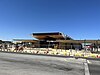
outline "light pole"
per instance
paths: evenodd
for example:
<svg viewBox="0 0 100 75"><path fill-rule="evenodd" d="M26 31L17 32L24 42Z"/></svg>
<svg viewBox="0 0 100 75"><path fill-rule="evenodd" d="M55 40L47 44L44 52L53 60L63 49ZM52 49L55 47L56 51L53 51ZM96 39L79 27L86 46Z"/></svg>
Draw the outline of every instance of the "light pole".
<svg viewBox="0 0 100 75"><path fill-rule="evenodd" d="M86 46L86 39L84 39L84 49L86 52L85 44Z"/></svg>
<svg viewBox="0 0 100 75"><path fill-rule="evenodd" d="M99 45L99 39L96 41L98 41L97 44L97 51L98 53Z"/></svg>

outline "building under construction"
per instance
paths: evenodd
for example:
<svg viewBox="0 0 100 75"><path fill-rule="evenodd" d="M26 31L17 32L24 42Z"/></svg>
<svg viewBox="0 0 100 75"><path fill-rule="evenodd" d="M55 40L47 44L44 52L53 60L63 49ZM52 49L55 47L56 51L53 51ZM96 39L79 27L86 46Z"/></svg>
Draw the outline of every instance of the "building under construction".
<svg viewBox="0 0 100 75"><path fill-rule="evenodd" d="M36 38L36 40L31 39L33 40L18 39L13 39L13 41L15 41L20 42L20 43L25 45L29 47L30 46L34 48L49 48L64 49L79 49L80 50L84 48L87 49L92 49L90 50L96 49L98 52L98 50L100 46L100 40L99 39L97 40L85 40L87 39L83 40L75 40L71 37L60 32L51 32L49 33L32 33L32 37Z"/></svg>
<svg viewBox="0 0 100 75"><path fill-rule="evenodd" d="M62 34L64 33L58 32L51 32L49 33L32 33L32 37L36 38L38 40L32 40L18 39L12 39L15 41L19 41L24 44L26 43L30 43L34 45L33 47L38 48L51 48L64 49L76 49L74 48L82 49L82 47L81 43L68 42L64 43L66 42L61 42L61 40L65 41L68 40L72 40L74 39L67 35Z"/></svg>

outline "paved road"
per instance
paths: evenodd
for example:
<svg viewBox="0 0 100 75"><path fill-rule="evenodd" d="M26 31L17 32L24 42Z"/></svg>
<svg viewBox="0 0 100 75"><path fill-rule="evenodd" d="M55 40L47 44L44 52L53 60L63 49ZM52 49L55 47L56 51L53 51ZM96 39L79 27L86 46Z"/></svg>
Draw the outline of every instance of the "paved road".
<svg viewBox="0 0 100 75"><path fill-rule="evenodd" d="M90 75L100 75L100 60L89 60L88 65L89 63L89 67Z"/></svg>
<svg viewBox="0 0 100 75"><path fill-rule="evenodd" d="M30 55L18 54L8 53L4 53L0 52L0 75L84 75L84 67L83 62L85 61L84 59L80 59L66 58L53 57L47 56Z"/></svg>

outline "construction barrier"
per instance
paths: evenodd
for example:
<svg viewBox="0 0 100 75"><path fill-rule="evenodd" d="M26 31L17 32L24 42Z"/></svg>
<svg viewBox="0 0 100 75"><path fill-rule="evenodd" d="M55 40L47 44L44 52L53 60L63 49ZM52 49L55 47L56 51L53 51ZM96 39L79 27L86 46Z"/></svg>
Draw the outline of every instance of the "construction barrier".
<svg viewBox="0 0 100 75"><path fill-rule="evenodd" d="M13 48L9 50L5 49L5 50L3 50L3 51L8 51L9 52L33 53L33 54L62 55L63 56L85 57L85 58L100 58L100 54L94 54L94 53L90 53L89 51L88 52L85 52L85 51L75 51L75 50L62 50L62 49L41 48L41 49L40 48L34 48L35 49L27 50L27 49L24 49L24 50L14 50ZM2 51L2 50L1 51Z"/></svg>
<svg viewBox="0 0 100 75"><path fill-rule="evenodd" d="M93 58L97 58L97 54L90 54L90 57Z"/></svg>
<svg viewBox="0 0 100 75"><path fill-rule="evenodd" d="M75 53L74 56L77 57L83 57L83 54L79 53Z"/></svg>

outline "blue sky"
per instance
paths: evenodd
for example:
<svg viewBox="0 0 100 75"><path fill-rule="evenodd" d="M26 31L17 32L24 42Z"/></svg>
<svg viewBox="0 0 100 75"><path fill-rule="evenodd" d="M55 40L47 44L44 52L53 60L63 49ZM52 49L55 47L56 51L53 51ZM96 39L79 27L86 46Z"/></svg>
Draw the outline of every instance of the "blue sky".
<svg viewBox="0 0 100 75"><path fill-rule="evenodd" d="M3 40L11 40L15 38L26 39L32 39L31 33L36 32L63 32L63 33L68 35L75 39L100 39L100 0L0 0L0 39Z"/></svg>

